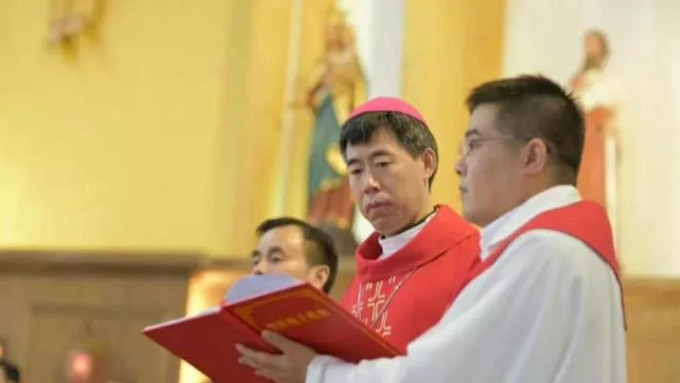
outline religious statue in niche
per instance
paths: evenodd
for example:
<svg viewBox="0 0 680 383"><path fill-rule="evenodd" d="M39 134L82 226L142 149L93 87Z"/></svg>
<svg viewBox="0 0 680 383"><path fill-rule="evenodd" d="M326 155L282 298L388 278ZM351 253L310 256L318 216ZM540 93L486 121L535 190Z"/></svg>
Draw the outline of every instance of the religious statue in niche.
<svg viewBox="0 0 680 383"><path fill-rule="evenodd" d="M598 202L608 209L610 215L614 215L615 211L617 158L619 157L618 120L621 91L615 80L607 70L606 65L610 53L608 41L603 33L598 30L591 30L586 33L584 40L585 55L582 67L571 81L570 88L584 110L586 127L583 154L577 181L578 189L584 198Z"/></svg>
<svg viewBox="0 0 680 383"><path fill-rule="evenodd" d="M50 15L48 34L48 43L52 46L69 45L79 36L86 33L92 35L96 34L96 29L103 15L106 0L52 0Z"/></svg>
<svg viewBox="0 0 680 383"><path fill-rule="evenodd" d="M351 230L354 212L354 205L350 193L346 167L339 148L340 127L352 110L365 100L365 82L358 58L354 35L343 14L333 10L326 25L324 57L320 60L311 76L311 83L306 94L308 107L313 110L315 118L310 151L308 188L309 194L309 221L329 233L335 241L341 254L353 254L357 245Z"/></svg>

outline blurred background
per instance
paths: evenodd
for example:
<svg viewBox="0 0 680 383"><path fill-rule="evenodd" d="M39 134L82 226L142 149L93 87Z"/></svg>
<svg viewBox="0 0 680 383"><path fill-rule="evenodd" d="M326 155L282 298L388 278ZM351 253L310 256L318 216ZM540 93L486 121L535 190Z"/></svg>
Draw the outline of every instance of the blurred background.
<svg viewBox="0 0 680 383"><path fill-rule="evenodd" d="M345 255L333 297L340 297L353 274L352 250L371 231L342 192L344 171L333 155L337 148L320 133L338 128L338 121L329 124L308 100L321 87L331 92L339 121L355 104L376 96L402 97L423 111L439 143L441 167L433 189L435 200L460 208L454 164L467 120L464 98L472 86L501 76L542 73L578 94L586 111L589 133L580 186L582 193L605 204L612 219L623 270L628 324L628 365L630 382L680 382L680 223L680 11L680 2L673 0L337 0L164 0L0 0L0 340L0 358L21 370L22 382L164 382L199 383L207 380L140 334L143 326L197 312L216 305L232 283L249 272L256 225L266 218L287 215L308 219L332 233ZM310 175L310 165L327 161L328 172ZM318 203L335 190L343 198L331 204Z"/></svg>

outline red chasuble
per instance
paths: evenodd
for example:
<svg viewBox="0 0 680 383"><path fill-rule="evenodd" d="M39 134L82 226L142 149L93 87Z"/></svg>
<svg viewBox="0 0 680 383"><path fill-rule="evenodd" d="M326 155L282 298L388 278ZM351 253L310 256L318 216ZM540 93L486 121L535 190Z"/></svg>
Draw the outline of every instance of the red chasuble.
<svg viewBox="0 0 680 383"><path fill-rule="evenodd" d="M406 345L438 322L462 288L473 266L479 263L479 236L478 231L447 206L439 206L435 215L410 242L386 259L379 260L382 250L378 240L380 235L375 233L359 246L356 255L357 273L342 301L343 306L393 345L405 351Z"/></svg>

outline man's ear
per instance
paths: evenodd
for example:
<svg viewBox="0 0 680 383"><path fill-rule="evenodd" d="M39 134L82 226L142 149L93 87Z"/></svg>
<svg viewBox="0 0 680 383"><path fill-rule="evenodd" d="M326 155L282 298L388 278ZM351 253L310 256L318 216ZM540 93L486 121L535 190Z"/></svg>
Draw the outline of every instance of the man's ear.
<svg viewBox="0 0 680 383"><path fill-rule="evenodd" d="M542 172L548 165L549 157L548 148L544 140L537 138L532 138L525 146L523 152L523 159L525 171L529 174L537 174Z"/></svg>
<svg viewBox="0 0 680 383"><path fill-rule="evenodd" d="M323 291L323 289L330 276L330 267L327 265L316 265L311 267L308 276L308 282L315 287Z"/></svg>
<svg viewBox="0 0 680 383"><path fill-rule="evenodd" d="M428 180L435 174L437 167L438 160L435 151L431 148L427 147L421 155L427 180Z"/></svg>

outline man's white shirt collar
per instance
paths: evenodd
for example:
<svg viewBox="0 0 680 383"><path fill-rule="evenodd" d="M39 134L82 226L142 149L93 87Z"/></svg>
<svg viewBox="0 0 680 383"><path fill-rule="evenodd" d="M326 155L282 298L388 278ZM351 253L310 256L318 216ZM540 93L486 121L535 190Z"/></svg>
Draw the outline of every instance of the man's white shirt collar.
<svg viewBox="0 0 680 383"><path fill-rule="evenodd" d="M572 204L581 200L580 194L574 186L568 185L560 185L548 189L530 198L520 205L514 208L482 229L481 234L481 258L484 259L504 240L522 226L538 215L546 211L555 209Z"/></svg>

